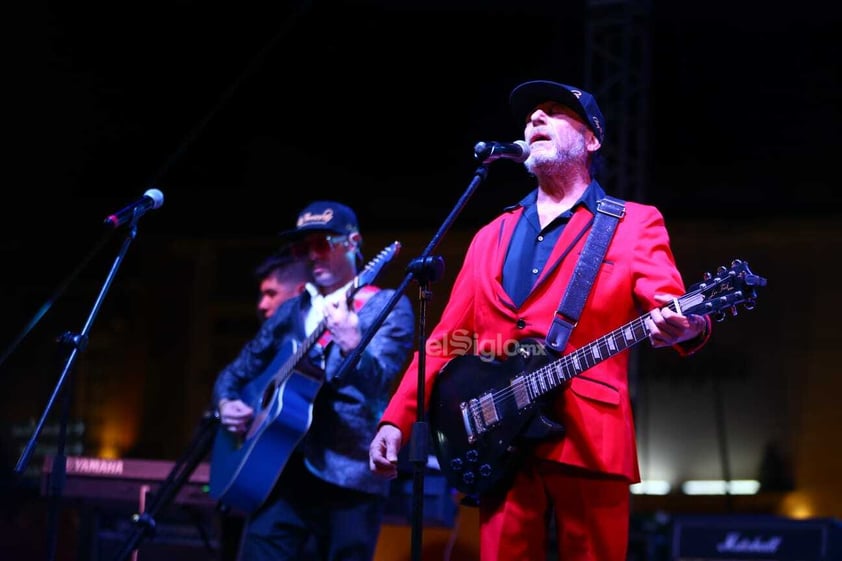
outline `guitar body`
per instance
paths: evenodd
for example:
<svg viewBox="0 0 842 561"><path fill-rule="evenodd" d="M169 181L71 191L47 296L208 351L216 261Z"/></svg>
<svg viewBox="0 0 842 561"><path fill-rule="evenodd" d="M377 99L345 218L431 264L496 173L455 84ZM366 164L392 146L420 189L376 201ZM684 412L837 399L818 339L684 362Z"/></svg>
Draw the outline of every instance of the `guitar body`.
<svg viewBox="0 0 842 561"><path fill-rule="evenodd" d="M545 414L546 399L531 400L527 405L519 403L515 392L506 390L521 373L538 368L556 355L549 355L541 342L527 339L521 342L516 353L504 361L473 355L459 356L448 362L439 373L433 386L429 407L433 444L440 468L447 481L458 490L469 495L480 495L502 485L512 476L520 461L523 449L532 441L563 433L563 427ZM493 402L486 397L492 394L504 395ZM473 402L477 407L472 411L464 406ZM481 419L477 419L477 411L485 411Z"/></svg>
<svg viewBox="0 0 842 561"><path fill-rule="evenodd" d="M265 371L245 386L243 392L244 400L254 411L254 417L248 431L242 435L233 434L222 427L218 429L212 451L209 485L209 494L224 504L250 514L263 503L271 491L291 454L309 429L312 419L312 405L323 383L323 379L294 369L283 382L277 384L276 375L295 350L292 344L284 347Z"/></svg>
<svg viewBox="0 0 842 561"><path fill-rule="evenodd" d="M552 391L566 387L571 380L599 363L648 339L647 313L563 356L552 354L541 340L522 340L505 361L492 360L473 355L460 356L448 362L435 379L428 408L434 448L442 473L453 488L469 495L481 495L507 484L516 469L524 448L536 440L560 435L565 429L542 413ZM751 272L746 261L733 260L730 268L718 267L716 275L706 274L703 281L692 286L688 292L664 307L687 314L711 315L719 321L724 320L727 311L735 316L738 304L752 310L756 301L758 288L766 285L766 279Z"/></svg>

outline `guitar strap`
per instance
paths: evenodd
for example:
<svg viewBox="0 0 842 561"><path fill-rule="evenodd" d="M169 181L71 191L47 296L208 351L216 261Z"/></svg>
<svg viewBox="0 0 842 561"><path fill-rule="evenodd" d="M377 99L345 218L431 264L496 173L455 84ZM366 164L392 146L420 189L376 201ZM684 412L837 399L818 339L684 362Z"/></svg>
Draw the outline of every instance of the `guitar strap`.
<svg viewBox="0 0 842 561"><path fill-rule="evenodd" d="M557 353L562 354L572 330L577 324L584 304L590 291L598 269L604 258L609 243L613 236L618 221L625 214L625 201L613 197L607 196L597 202L597 211L591 231L574 270L571 280L560 303L547 334L546 344Z"/></svg>

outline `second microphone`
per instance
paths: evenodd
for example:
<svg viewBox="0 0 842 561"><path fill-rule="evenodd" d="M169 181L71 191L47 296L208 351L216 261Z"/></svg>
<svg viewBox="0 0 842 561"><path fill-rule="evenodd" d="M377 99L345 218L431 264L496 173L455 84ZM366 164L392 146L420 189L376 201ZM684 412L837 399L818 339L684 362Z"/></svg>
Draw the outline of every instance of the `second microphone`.
<svg viewBox="0 0 842 561"><path fill-rule="evenodd" d="M512 143L492 142L479 142L474 146L475 158L485 163L489 163L499 159L506 159L521 163L525 161L529 155L529 146L524 140L518 140Z"/></svg>

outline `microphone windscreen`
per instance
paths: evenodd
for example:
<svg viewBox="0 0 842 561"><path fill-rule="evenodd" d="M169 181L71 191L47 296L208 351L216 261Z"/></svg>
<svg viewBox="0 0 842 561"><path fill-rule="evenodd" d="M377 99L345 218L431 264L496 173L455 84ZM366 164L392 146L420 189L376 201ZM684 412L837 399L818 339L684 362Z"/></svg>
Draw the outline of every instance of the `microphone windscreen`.
<svg viewBox="0 0 842 561"><path fill-rule="evenodd" d="M164 195L159 189L155 188L151 188L143 194L153 200L153 209L156 209L162 206L164 201Z"/></svg>

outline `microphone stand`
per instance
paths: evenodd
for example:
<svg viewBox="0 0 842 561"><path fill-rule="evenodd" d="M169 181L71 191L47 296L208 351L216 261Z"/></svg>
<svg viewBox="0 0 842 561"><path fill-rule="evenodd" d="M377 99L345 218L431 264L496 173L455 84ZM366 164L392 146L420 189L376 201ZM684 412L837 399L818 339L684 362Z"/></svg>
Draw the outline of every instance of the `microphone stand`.
<svg viewBox="0 0 842 561"><path fill-rule="evenodd" d="M418 326L419 340L418 369L417 414L409 443L409 459L413 468L411 560L422 561L423 502L425 469L428 457L427 445L430 440L428 425L425 420L426 413L425 396L426 333L425 329L427 304L432 293L429 289L429 283L439 279L444 269L443 258L431 255L479 185L487 176L487 167L491 160L487 159L475 170L474 175L467 188L420 256L412 260L407 268L407 273L390 300L371 326L364 334L360 343L344 360L337 375L341 377L347 373L359 359L363 350L399 300L409 283L414 279L419 283L419 303ZM478 153L477 158L482 159Z"/></svg>
<svg viewBox="0 0 842 561"><path fill-rule="evenodd" d="M124 259L130 245L137 235L137 221L140 214L136 208L128 233L116 257L81 331L77 334L66 332L58 337L58 342L71 348L57 383L38 422L17 463L15 469L16 475L22 475L25 471L38 440L55 402L67 383L68 389L64 391L60 418L56 452L52 459L52 468L49 486L47 492L49 498L47 536L47 560L51 561L55 559L61 498L66 474L66 465L65 444L69 414L72 401L72 369L80 353L86 349L89 341L89 336L93 323L101 308L105 297L112 284L118 270Z"/></svg>

